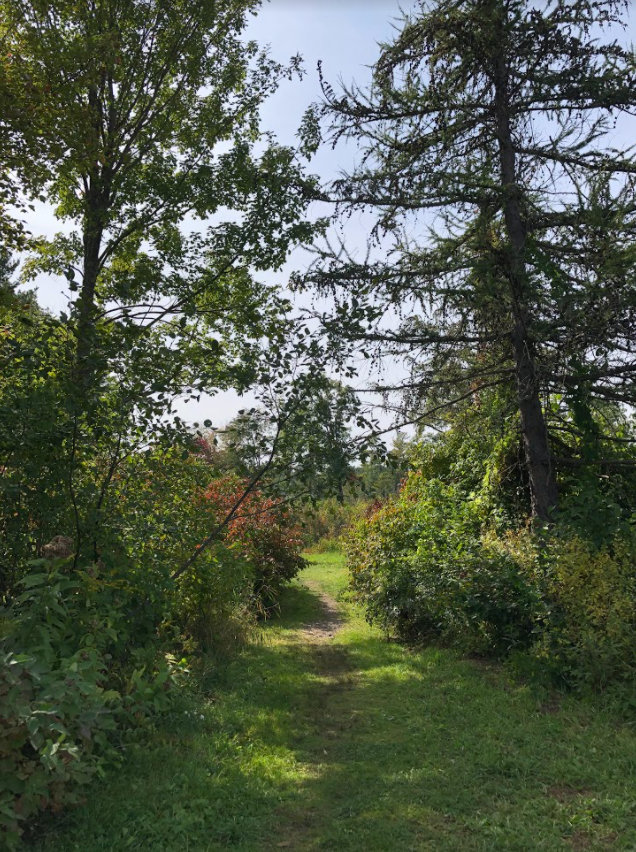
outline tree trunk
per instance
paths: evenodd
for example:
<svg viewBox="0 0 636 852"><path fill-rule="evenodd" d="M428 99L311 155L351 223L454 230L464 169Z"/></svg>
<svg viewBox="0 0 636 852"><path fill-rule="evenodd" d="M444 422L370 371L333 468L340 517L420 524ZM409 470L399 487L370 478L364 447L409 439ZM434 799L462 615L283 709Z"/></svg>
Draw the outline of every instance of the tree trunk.
<svg viewBox="0 0 636 852"><path fill-rule="evenodd" d="M77 339L77 363L78 385L86 391L90 383L89 377L92 371L90 362L93 349L96 313L95 297L97 280L99 268L99 257L102 235L102 230L97 221L88 221L85 226L84 239L83 276L81 289L77 304L78 312Z"/></svg>
<svg viewBox="0 0 636 852"><path fill-rule="evenodd" d="M528 307L529 293L526 259L526 225L520 201L520 189L517 183L517 167L509 115L508 69L504 58L500 57L495 69L495 103L502 191L504 195L504 219L508 240L508 260L506 272L511 293L513 328L512 339L518 400L524 449L531 487L532 514L539 522L548 522L553 518L558 506L558 495L551 457L547 427L541 403Z"/></svg>
<svg viewBox="0 0 636 852"><path fill-rule="evenodd" d="M100 500L79 517L74 488L77 455L80 442L88 439L91 425L95 423L97 416L97 399L102 371L103 355L97 340L97 284L100 267L101 248L108 209L109 192L98 179L93 178L87 193L83 227L83 253L82 284L76 304L77 319L73 382L70 389L70 400L74 414L74 427L72 447L70 453L68 478L72 501L75 508L76 528L76 547L74 568L85 555L81 542L93 542L93 559L98 560L97 530L99 525Z"/></svg>
<svg viewBox="0 0 636 852"><path fill-rule="evenodd" d="M91 180L92 185L87 195L83 231L83 258L82 283L77 305L76 383L77 387L77 407L81 413L88 413L96 375L99 371L99 353L95 344L97 312L96 297L97 282L100 266L100 256L105 225L108 213L109 190L103 179Z"/></svg>
<svg viewBox="0 0 636 852"><path fill-rule="evenodd" d="M551 521L556 511L558 502L558 496L549 446L548 434L540 398L534 362L528 336L522 323L516 321L513 333L513 343L518 400L525 457L530 479L533 516L541 522Z"/></svg>
<svg viewBox="0 0 636 852"><path fill-rule="evenodd" d="M102 242L107 222L111 200L112 173L110 164L101 161L102 140L106 132L104 124L104 107L96 87L91 87L88 93L88 101L92 114L91 143L88 148L88 156L94 160L86 179L85 207L83 221L83 280L77 304L78 315L76 357L76 380L78 397L75 408L90 415L92 393L95 389L95 377L99 371L99 352L95 344L97 315L96 296L97 281L99 273Z"/></svg>

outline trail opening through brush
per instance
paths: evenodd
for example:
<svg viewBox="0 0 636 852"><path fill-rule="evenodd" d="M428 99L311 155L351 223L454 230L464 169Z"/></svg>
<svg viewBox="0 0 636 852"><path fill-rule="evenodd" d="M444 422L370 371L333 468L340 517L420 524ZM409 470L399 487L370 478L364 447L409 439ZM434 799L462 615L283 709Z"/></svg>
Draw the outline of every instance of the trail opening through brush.
<svg viewBox="0 0 636 852"><path fill-rule="evenodd" d="M282 597L280 618L272 619L257 638L227 660L211 659L196 696L184 696L184 706L145 742L129 747L126 759L81 806L53 822L30 848L52 852L117 852L123 850L274 852L278 849L344 852L491 852L636 849L636 735L633 728L595 704L532 685L492 665L435 648L410 649L385 639L342 595L348 581L341 554L311 555L311 565Z"/></svg>

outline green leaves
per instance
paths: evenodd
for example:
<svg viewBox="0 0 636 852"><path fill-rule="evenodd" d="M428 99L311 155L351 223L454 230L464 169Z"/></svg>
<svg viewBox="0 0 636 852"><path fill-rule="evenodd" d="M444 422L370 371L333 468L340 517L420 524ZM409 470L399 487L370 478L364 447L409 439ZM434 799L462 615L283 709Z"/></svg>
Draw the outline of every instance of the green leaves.
<svg viewBox="0 0 636 852"><path fill-rule="evenodd" d="M550 394L562 394L584 379L591 404L600 409L608 402L633 405L633 306L635 211L633 201L635 169L631 147L618 148L614 119L633 113L636 87L636 63L631 49L616 39L627 5L611 0L576 4L489 0L441 0L406 12L392 41L382 45L368 90L353 85L336 91L323 79L324 103L308 112L303 130L311 146L321 135L334 145L346 139L363 149L357 165L322 190L337 206L340 222L357 213L372 217L366 254L356 253L337 234L317 247L311 269L293 280L298 289L313 289L336 304L319 319L334 351L351 364L360 358L385 367L385 375L369 383L369 392L396 412L395 422L445 429L460 409L479 406L483 395L495 387L518 401L533 510L545 519L556 503L555 472L550 470L550 441L560 436L557 418L548 418Z"/></svg>
<svg viewBox="0 0 636 852"><path fill-rule="evenodd" d="M162 660L155 650L130 649L113 664L113 657L127 645L137 626L129 620L131 599L118 598L112 591L127 588L113 571L106 574L104 583L96 582L96 565L69 578L65 562L42 562L35 566L41 570L22 584L28 590L3 612L4 629L0 647L0 762L3 783L0 788L0 837L7 848L15 848L25 826L41 810L50 809L55 812L65 805L78 803L80 787L120 761L121 741L112 737L117 731L119 739L129 728L141 726L148 717L166 709L172 700L172 688L185 667L172 659ZM129 677L125 690L120 682Z"/></svg>
<svg viewBox="0 0 636 852"><path fill-rule="evenodd" d="M65 225L64 233L37 243L21 269L23 282L43 275L66 282L71 304L56 320L40 317L20 360L14 348L6 394L16 414L6 422L3 464L18 422L24 437L6 480L33 483L29 508L15 514L5 502L9 546L17 565L39 537L73 531L81 552L96 559L108 521L108 493L124 459L146 445L187 445L187 426L174 413L177 398L196 399L232 387L242 392L257 381L269 382L270 365L287 346L288 305L256 278L256 270L280 268L297 241L310 239L314 229L304 218L313 182L300 168L294 152L260 132L260 106L286 76L301 72L297 58L285 68L240 38L255 4L252 0L159 4L136 0L87 6L63 0L46 5L21 0L0 5L8 55L2 58L6 79L29 75L32 119L42 127L41 162L24 188L34 195L46 195ZM19 151L23 171L31 170L32 149L25 134ZM59 339L44 340L40 329L58 322ZM33 536L17 533L28 516L33 519ZM18 311L9 318L12 327L32 320ZM44 493L41 513L35 503L40 485ZM47 443L57 449L52 460L42 448ZM191 228L192 216L205 221Z"/></svg>

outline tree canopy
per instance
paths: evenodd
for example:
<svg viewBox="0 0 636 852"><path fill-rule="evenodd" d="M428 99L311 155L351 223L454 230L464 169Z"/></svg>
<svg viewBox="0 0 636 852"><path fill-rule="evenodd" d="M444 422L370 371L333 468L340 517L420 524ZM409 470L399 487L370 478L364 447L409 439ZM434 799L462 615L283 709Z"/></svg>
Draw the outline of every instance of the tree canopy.
<svg viewBox="0 0 636 852"><path fill-rule="evenodd" d="M566 422L585 441L597 441L601 432L590 432L593 409L606 403L633 403L634 342L634 167L629 146L615 147L615 121L634 112L635 55L614 36L622 22L626 4L612 0L572 2L551 1L540 7L525 0L420 3L404 20L395 41L382 45L369 90L352 87L338 92L324 81L325 104L310 111L305 121L305 140L315 143L321 122L330 141L354 140L364 152L357 168L333 182L325 194L344 211L369 210L376 214L370 254L361 262L342 246L320 250L311 272L298 282L335 294L340 310L327 328L354 346L405 360L410 376L396 385L378 382L377 391L401 391L411 417L429 423L444 411L495 386L512 399L519 418L534 513L541 521L552 517L558 501L552 434Z"/></svg>
<svg viewBox="0 0 636 852"><path fill-rule="evenodd" d="M47 419L45 443L55 447L56 489L66 493L75 537L97 557L107 495L122 460L159 440L169 443L188 432L174 412L174 400L269 381L293 350L289 301L258 278L263 269L279 269L294 244L311 236L314 227L304 214L316 181L305 174L294 150L280 145L260 127L260 106L283 80L301 71L297 56L284 66L242 36L249 16L259 8L253 0L184 3L108 0L91 3L12 1L0 4L3 44L1 85L6 102L28 105L29 126L6 121L11 130L0 150L17 195L46 198L66 228L50 240L33 240L21 273L24 282L43 274L66 283L71 294L68 310L57 317L42 314L33 328L14 325L3 343L8 362L15 364L40 352L50 361L37 382L51 387L54 415ZM32 381L25 375L12 390L2 459L21 480L21 458L33 460L42 444L41 412L34 406ZM46 521L67 530L70 518ZM29 417L38 419L36 443Z"/></svg>

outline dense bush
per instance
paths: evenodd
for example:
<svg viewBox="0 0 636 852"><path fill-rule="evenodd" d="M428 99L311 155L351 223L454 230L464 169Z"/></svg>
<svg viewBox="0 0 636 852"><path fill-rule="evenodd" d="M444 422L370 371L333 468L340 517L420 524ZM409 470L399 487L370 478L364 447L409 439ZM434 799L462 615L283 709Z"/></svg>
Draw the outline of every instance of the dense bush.
<svg viewBox="0 0 636 852"><path fill-rule="evenodd" d="M315 506L309 506L299 514L299 518L306 546L312 549L338 547L340 538L347 529L364 515L370 502L357 498L341 504L334 496L320 500Z"/></svg>
<svg viewBox="0 0 636 852"><path fill-rule="evenodd" d="M320 538L316 544L312 546L312 552L321 554L332 553L340 553L342 550L342 542L340 538Z"/></svg>
<svg viewBox="0 0 636 852"><path fill-rule="evenodd" d="M253 581L253 592L258 605L264 614L274 605L282 585L295 577L306 564L302 556L303 540L300 528L294 524L289 511L279 502L265 496L257 490L252 490L243 502L237 515L225 527L225 541L239 551L250 567ZM230 474L212 482L206 492L206 497L220 524L238 501L246 488L246 484L240 477Z"/></svg>
<svg viewBox="0 0 636 852"><path fill-rule="evenodd" d="M41 547L56 535L74 528L73 508L65 492L65 463L68 453L68 444L72 429L61 386L65 376L61 368L68 360L68 341L57 323L28 304L16 315L0 304L0 603L25 573L27 562L38 557Z"/></svg>
<svg viewBox="0 0 636 852"><path fill-rule="evenodd" d="M570 682L588 684L600 689L615 680L632 680L636 671L636 585L635 558L636 550L632 536L622 535L599 547L579 536L558 536L548 543L545 556L547 581L546 594L551 606L550 621L534 649L538 659L545 658L556 673Z"/></svg>
<svg viewBox="0 0 636 852"><path fill-rule="evenodd" d="M152 630L157 623L170 623L179 633L208 649L215 645L227 646L227 639L248 626L255 608L252 591L253 571L241 547L228 548L221 534L174 583L172 577L219 523L219 516L205 496L213 470L196 454L184 454L181 448L130 458L114 482L105 509L109 517L107 546L104 562L127 566L126 577L129 589L143 605L140 609Z"/></svg>
<svg viewBox="0 0 636 852"><path fill-rule="evenodd" d="M171 689L184 665L176 661L195 649L235 645L257 616L273 606L282 584L303 566L300 535L288 522L287 511L258 493L250 494L236 518L224 526L187 571L177 570L211 532L222 523L245 487L235 476L210 482L211 469L197 456L175 449L131 456L117 473L104 505L103 558L86 567L75 564L73 540L60 535L42 550L51 558L24 563L0 616L0 833L6 845L15 845L32 815L77 801L83 785L117 759L129 731L152 724L153 717L167 709L176 691Z"/></svg>
<svg viewBox="0 0 636 852"><path fill-rule="evenodd" d="M207 651L212 650L225 652L243 642L260 610L253 592L254 576L251 566L240 547L231 547L220 541L200 558L195 570L189 570L179 578L174 596L175 622L187 638L186 644L189 648L193 644Z"/></svg>
<svg viewBox="0 0 636 852"><path fill-rule="evenodd" d="M126 650L135 627L122 579L110 573L101 576L98 566L69 572L69 560L42 561L21 584L23 591L2 616L0 687L0 835L8 848L15 846L28 819L40 810L56 810L78 800L79 788L119 757L116 746L128 730L139 727L168 706L179 665L159 642Z"/></svg>
<svg viewBox="0 0 636 852"><path fill-rule="evenodd" d="M426 478L420 473L411 476L398 497L358 524L348 537L347 547L353 594L365 606L369 619L391 633L411 641L438 641L471 652L503 658L513 651L523 651L559 679L573 685L588 684L598 689L612 680L632 677L636 666L636 585L633 538L624 532L599 545L574 534L565 524L549 531L533 532L528 528L505 531L495 529L481 497L468 493L455 483Z"/></svg>
<svg viewBox="0 0 636 852"><path fill-rule="evenodd" d="M370 618L389 632L411 639L436 639L482 653L500 653L530 642L543 609L532 573L524 569L496 539L481 537L481 509L456 487L437 480L427 480L417 474L410 477L398 499L387 504L357 526L347 540L353 592L365 605Z"/></svg>

